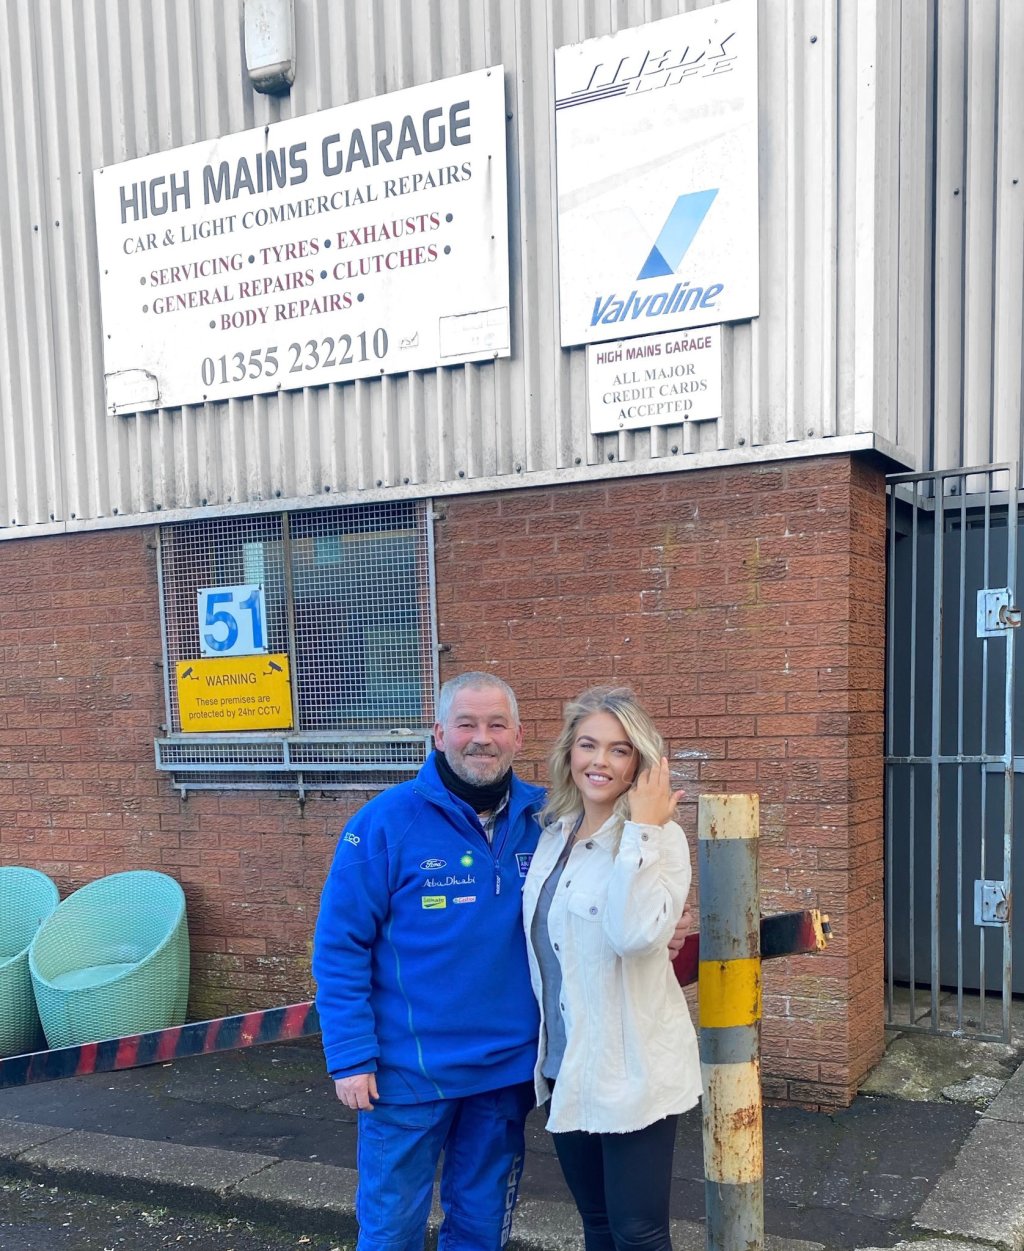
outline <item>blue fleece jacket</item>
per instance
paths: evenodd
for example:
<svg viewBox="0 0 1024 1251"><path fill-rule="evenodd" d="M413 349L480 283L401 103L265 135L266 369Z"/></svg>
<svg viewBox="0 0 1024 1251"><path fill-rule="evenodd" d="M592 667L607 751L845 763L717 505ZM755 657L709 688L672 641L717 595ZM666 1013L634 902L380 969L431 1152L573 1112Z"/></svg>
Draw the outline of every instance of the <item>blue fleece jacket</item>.
<svg viewBox="0 0 1024 1251"><path fill-rule="evenodd" d="M532 1079L538 1036L538 1013L530 983L521 914L521 887L540 832L535 816L543 801L543 790L513 778L507 810L500 815L491 845L474 811L444 787L431 756L415 778L373 798L345 826L323 891L314 942L313 967L327 1068L333 1078L374 1070L382 1102L411 1103L469 1095Z"/></svg>

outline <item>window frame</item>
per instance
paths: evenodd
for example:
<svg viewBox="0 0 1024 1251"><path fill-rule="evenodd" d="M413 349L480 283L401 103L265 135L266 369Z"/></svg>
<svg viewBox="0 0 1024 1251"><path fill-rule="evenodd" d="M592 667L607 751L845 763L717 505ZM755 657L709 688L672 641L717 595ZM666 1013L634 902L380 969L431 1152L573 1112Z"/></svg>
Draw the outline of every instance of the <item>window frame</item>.
<svg viewBox="0 0 1024 1251"><path fill-rule="evenodd" d="M436 517L430 500L397 500L224 517L206 516L157 526L156 547L165 719L154 745L156 768L169 776L182 797L197 790L242 790L295 792L302 803L312 791L380 790L415 774L431 750L433 717L439 691L436 580L433 524ZM408 725L366 725L349 728L183 732L175 727L176 699L172 691L175 662L191 657L172 655L169 610L181 611L167 584L166 567L169 547L167 532L189 526L238 524L237 545L240 550L248 540L244 527L256 516L280 523L281 575L294 724L303 724L298 677L295 584L296 560L292 530L295 517L322 519L333 513L340 519L359 510L391 508L413 509L414 558L418 573L414 604L421 628L412 667L419 671L423 716ZM387 539L411 528L395 515L393 528L365 531ZM335 534L342 540L363 532L339 527ZM211 563L224 559L211 535Z"/></svg>

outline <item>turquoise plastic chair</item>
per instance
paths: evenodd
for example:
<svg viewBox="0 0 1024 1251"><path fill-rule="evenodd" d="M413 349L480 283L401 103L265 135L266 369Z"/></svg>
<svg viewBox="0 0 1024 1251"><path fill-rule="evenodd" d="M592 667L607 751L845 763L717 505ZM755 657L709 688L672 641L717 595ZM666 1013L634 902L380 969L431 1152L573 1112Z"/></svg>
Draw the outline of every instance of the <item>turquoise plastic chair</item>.
<svg viewBox="0 0 1024 1251"><path fill-rule="evenodd" d="M16 1055L39 1049L44 1044L33 992L28 960L29 946L40 925L55 909L59 902L59 892L52 880L42 872L27 867L3 866L0 870L0 1056Z"/></svg>
<svg viewBox="0 0 1024 1251"><path fill-rule="evenodd" d="M189 975L189 946L184 894L178 882L163 873L142 870L114 874L87 884L64 900L42 925L29 947L29 967L40 1018L49 1047L69 1046L179 1025L185 1020Z"/></svg>

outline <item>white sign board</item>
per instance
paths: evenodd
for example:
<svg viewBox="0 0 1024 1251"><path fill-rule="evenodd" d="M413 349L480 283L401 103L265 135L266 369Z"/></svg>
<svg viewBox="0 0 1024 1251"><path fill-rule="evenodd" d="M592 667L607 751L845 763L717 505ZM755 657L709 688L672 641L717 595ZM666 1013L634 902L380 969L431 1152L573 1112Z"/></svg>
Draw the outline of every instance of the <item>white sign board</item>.
<svg viewBox="0 0 1024 1251"><path fill-rule="evenodd" d="M715 419L722 415L722 356L720 327L705 327L697 330L634 339L587 347L587 372L591 434Z"/></svg>
<svg viewBox="0 0 1024 1251"><path fill-rule="evenodd" d="M556 128L561 343L566 346L751 318L759 312L758 249L757 0L728 0L674 17L558 49L555 60Z"/></svg>
<svg viewBox="0 0 1024 1251"><path fill-rule="evenodd" d="M248 584L199 589L197 595L198 619L201 653L203 657L247 656L267 652L265 594L262 586Z"/></svg>
<svg viewBox="0 0 1024 1251"><path fill-rule="evenodd" d="M94 180L108 412L114 413L198 403L509 355L509 304L504 75L499 66L100 169Z"/></svg>

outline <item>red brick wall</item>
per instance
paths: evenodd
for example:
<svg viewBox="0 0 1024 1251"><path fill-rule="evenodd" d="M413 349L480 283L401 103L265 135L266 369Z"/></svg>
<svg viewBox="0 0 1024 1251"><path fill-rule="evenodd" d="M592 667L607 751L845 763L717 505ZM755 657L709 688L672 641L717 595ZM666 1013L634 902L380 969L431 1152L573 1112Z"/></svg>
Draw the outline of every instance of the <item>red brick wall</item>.
<svg viewBox="0 0 1024 1251"><path fill-rule="evenodd" d="M846 457L813 460L440 500L436 542L438 610L444 677L468 668L487 668L510 679L520 695L527 736L522 775L541 778L544 751L560 724L561 702L591 682L632 683L657 718L691 802L683 821L692 835L700 792L757 791L761 797L761 873L764 912L818 905L831 914L836 932L825 955L776 962L765 967L764 1071L766 1096L824 1105L845 1103L882 1048L882 700L884 627L884 494L881 473ZM0 542L0 862L32 864L54 875L63 893L104 873L139 867L163 868L181 881L187 894L194 961L190 1014L201 1017L308 997L308 952L319 891L340 825L364 795L312 799L302 811L293 795L202 792L183 801L153 766L153 742L164 716L153 531L130 530Z"/></svg>
<svg viewBox="0 0 1024 1251"><path fill-rule="evenodd" d="M183 800L154 766L153 741L161 732L164 712L154 532L143 528L0 542L0 862L28 864L51 874L63 894L105 873L138 868L163 870L180 880L186 893L193 960L189 1015L197 1018L303 999L310 995L309 943L320 887L349 800L308 802L303 816L294 796L207 792Z"/></svg>
<svg viewBox="0 0 1024 1251"><path fill-rule="evenodd" d="M883 1050L882 947L882 771L885 519L882 473L850 458L837 457L447 500L436 540L440 639L449 646L443 677L471 667L491 669L515 684L527 732L524 775L536 770L560 723L561 702L592 682L620 681L636 688L664 732L676 773L692 799L682 819L694 839L699 793L757 791L761 802L760 877L764 913L817 906L830 914L835 931L826 954L766 964L763 1045L765 1097L823 1105L844 1104Z"/></svg>

